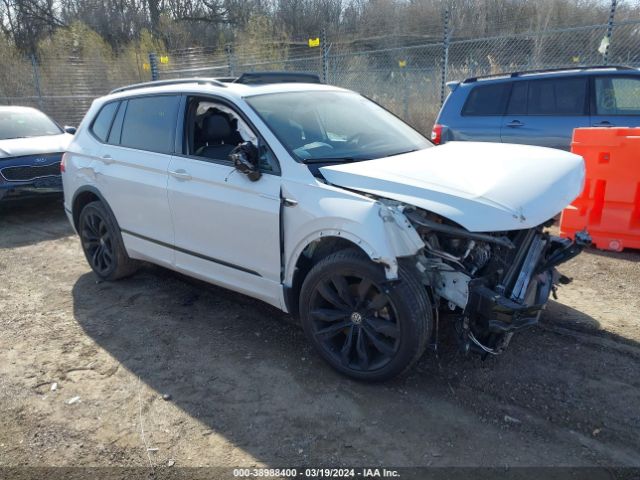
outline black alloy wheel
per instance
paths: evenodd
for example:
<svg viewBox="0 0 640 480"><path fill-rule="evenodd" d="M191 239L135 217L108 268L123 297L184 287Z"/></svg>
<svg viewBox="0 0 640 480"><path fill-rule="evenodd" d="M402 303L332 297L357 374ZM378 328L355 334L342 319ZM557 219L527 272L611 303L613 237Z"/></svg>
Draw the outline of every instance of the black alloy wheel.
<svg viewBox="0 0 640 480"><path fill-rule="evenodd" d="M137 270L139 263L129 257L126 251L119 228L109 209L99 201L95 201L88 204L81 210L78 223L78 231L85 256L94 273L103 280L116 280L131 275Z"/></svg>
<svg viewBox="0 0 640 480"><path fill-rule="evenodd" d="M370 259L361 250L347 249L333 253L316 262L305 278L300 293L300 317L305 333L318 352L334 369L355 379L370 381L382 381L405 372L419 359L426 347L431 331L431 304L425 288L412 270L399 265L399 278L391 282L387 280L384 268Z"/></svg>
<svg viewBox="0 0 640 480"><path fill-rule="evenodd" d="M313 333L317 340L333 358L347 368L360 371L376 370L389 363L398 351L400 335L400 326L397 321L397 314L389 297L381 286L375 284L370 278L366 278L353 272L341 272L324 279L318 285L310 300L310 315L312 319Z"/></svg>
<svg viewBox="0 0 640 480"><path fill-rule="evenodd" d="M106 222L97 212L92 212L84 216L82 228L80 234L83 248L92 269L99 275L105 275L113 268L114 260L114 255L112 241Z"/></svg>

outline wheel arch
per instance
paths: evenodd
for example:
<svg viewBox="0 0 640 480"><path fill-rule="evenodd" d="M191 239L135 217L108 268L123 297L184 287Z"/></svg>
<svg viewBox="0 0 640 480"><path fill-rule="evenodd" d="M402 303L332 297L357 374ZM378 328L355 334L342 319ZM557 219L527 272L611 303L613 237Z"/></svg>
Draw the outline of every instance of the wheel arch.
<svg viewBox="0 0 640 480"><path fill-rule="evenodd" d="M117 222L116 218L111 208L100 192L96 187L90 185L79 188L75 193L71 205L71 211L74 229L75 228L77 232L81 210L88 204L94 201L100 201L110 213L113 219Z"/></svg>
<svg viewBox="0 0 640 480"><path fill-rule="evenodd" d="M335 230L325 230L316 233L302 241L292 256L292 261L288 266L284 286L287 311L293 316L298 319L299 301L299 296L304 280L313 266L328 255L338 250L355 249L360 251L374 262L382 264L380 258L369 244L351 233Z"/></svg>

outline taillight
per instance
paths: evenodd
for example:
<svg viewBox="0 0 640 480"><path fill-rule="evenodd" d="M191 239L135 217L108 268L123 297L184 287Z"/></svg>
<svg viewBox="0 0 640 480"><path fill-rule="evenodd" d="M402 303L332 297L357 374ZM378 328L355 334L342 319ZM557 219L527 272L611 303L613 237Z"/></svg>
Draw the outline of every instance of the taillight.
<svg viewBox="0 0 640 480"><path fill-rule="evenodd" d="M438 124L434 124L431 135L431 140L434 144L438 145L441 144L442 140L442 125Z"/></svg>
<svg viewBox="0 0 640 480"><path fill-rule="evenodd" d="M65 172L65 165L66 161L67 153L64 153L62 156L60 164L60 172L63 173Z"/></svg>

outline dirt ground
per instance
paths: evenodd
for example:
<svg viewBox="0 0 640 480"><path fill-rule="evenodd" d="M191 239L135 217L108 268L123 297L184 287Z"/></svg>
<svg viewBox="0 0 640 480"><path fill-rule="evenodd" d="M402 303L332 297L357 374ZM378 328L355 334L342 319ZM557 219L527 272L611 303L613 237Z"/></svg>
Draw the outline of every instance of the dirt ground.
<svg viewBox="0 0 640 480"><path fill-rule="evenodd" d="M98 283L85 261L78 240L67 223L59 199L0 206L0 466L261 466L280 467L305 465L466 466L640 466L640 253L611 254L590 250L562 268L575 282L560 289L558 301L551 301L540 326L515 336L508 352L499 358L463 357L446 337L438 355L428 351L410 375L384 384L370 385L353 382L330 370L306 344L303 334L284 314L260 302L149 265L129 279L114 283Z"/></svg>

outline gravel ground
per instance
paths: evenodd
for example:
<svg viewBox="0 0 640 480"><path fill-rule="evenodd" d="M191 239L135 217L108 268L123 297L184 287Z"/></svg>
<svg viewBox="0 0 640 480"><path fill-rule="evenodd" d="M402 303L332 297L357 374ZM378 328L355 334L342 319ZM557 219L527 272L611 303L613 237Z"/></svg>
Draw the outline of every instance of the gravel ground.
<svg viewBox="0 0 640 480"><path fill-rule="evenodd" d="M430 350L408 376L380 385L357 384L333 372L313 352L287 316L260 302L150 265L128 280L99 284L84 260L78 240L67 223L59 199L0 206L0 466L292 466L296 465L479 466L640 466L640 331L639 312L640 256L637 252L615 254L589 250L562 268L575 282L559 290L559 299L550 303L539 326L514 337L509 352L498 358L462 357L445 334L438 356Z"/></svg>

